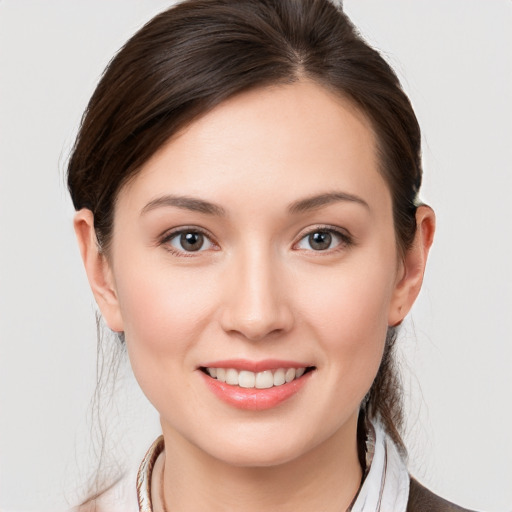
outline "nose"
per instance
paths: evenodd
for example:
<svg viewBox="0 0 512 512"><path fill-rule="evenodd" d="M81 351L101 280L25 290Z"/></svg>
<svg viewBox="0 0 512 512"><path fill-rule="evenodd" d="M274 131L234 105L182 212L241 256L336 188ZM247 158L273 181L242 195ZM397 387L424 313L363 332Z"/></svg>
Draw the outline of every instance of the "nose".
<svg viewBox="0 0 512 512"><path fill-rule="evenodd" d="M292 327L294 320L289 298L292 291L286 288L282 273L274 260L264 251L257 252L252 250L244 257L238 258L234 265L231 265L225 277L225 298L223 310L221 314L221 323L224 331L231 334L237 334L251 341L256 341L280 335L289 331Z"/></svg>

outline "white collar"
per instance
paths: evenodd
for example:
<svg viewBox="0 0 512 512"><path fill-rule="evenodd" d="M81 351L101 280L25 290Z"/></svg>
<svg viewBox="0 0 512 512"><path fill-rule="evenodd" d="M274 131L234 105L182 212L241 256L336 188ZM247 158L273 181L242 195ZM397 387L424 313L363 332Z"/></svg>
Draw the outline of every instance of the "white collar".
<svg viewBox="0 0 512 512"><path fill-rule="evenodd" d="M380 421L376 421L370 426L373 430L370 437L371 441L370 451L372 449L370 468L362 485L355 501L350 509L351 512L406 512L409 492L409 485L410 481L406 463L393 441L386 433ZM137 492L139 512L152 512L151 503L150 489L153 466L158 456L164 448L162 435L151 445L140 466L137 476Z"/></svg>
<svg viewBox="0 0 512 512"><path fill-rule="evenodd" d="M376 421L373 425L375 443L371 466L355 501L351 508L351 512L406 512L409 492L409 485L410 481L406 463L393 441L386 433L380 422Z"/></svg>

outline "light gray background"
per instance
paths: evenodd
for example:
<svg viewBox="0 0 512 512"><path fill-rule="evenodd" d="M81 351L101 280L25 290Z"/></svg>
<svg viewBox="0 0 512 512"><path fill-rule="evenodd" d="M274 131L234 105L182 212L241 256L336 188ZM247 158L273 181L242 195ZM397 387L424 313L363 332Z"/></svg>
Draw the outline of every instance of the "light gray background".
<svg viewBox="0 0 512 512"><path fill-rule="evenodd" d="M512 510L512 220L512 2L508 0L387 0L347 0L344 6L367 39L382 51L397 71L411 97L423 129L425 181L423 198L437 210L438 229L422 294L404 328L401 342L409 421L407 438L413 472L434 490L464 506L491 511ZM94 308L72 232L72 208L64 185L63 170L80 116L99 76L111 56L142 23L173 2L161 0L0 0L0 507L16 510L53 510L66 508L65 495L72 503L88 471L89 429L86 418L95 378L95 337ZM157 419L127 375L123 377L111 424L113 451L123 460L137 459L158 430Z"/></svg>

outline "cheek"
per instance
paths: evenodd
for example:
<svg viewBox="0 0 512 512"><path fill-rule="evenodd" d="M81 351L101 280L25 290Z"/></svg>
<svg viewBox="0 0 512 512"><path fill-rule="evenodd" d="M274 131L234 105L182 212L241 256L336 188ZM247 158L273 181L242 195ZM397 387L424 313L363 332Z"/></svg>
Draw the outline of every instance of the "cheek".
<svg viewBox="0 0 512 512"><path fill-rule="evenodd" d="M187 272L171 272L170 266L159 264L137 264L133 262L119 268L116 284L128 350L134 371L138 378L144 374L159 372L167 372L171 369L193 364L188 360L208 320L214 300L215 288L206 275L201 275L201 271Z"/></svg>
<svg viewBox="0 0 512 512"><path fill-rule="evenodd" d="M366 269L343 268L336 272L328 272L323 275L316 274L308 276L303 281L304 286L309 291L297 294L301 298L301 308L306 316L312 319L317 318L321 327L336 337L336 333L343 337L356 338L358 333L373 332L380 333L387 328L388 311L392 295L392 284L391 273L383 272L382 268L375 267Z"/></svg>
<svg viewBox="0 0 512 512"><path fill-rule="evenodd" d="M172 422L179 424L183 419L179 417L187 408L187 395L182 392L187 385L185 377L194 373L201 340L214 312L212 305L216 288L206 277L198 275L197 268L195 273L179 272L170 272L169 267L162 265L140 265L135 267L125 268L122 276L129 276L117 283L118 296L125 329L125 337L128 354L134 375L140 387L148 399L158 411L167 411ZM175 404L169 412L169 403Z"/></svg>
<svg viewBox="0 0 512 512"><path fill-rule="evenodd" d="M316 332L316 337L322 345L326 356L325 364L332 368L336 373L336 379L341 379L348 392L355 392L358 387L370 386L377 371L382 357L387 331L388 311L393 289L394 259L390 258L388 267L382 263L378 265L363 264L342 266L335 272L318 273L302 283L308 292L297 292L298 296L307 297L300 305L301 310L308 323ZM358 394L364 395L367 390L359 389Z"/></svg>

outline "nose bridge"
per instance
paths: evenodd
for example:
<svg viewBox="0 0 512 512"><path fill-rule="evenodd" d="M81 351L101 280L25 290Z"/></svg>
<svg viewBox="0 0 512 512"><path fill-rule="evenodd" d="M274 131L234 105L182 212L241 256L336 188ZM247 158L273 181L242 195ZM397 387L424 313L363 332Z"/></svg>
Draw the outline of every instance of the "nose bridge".
<svg viewBox="0 0 512 512"><path fill-rule="evenodd" d="M258 243L242 249L236 254L234 264L230 266L229 277L230 284L227 288L228 295L223 318L223 326L226 331L236 331L248 339L255 340L261 339L271 334L287 331L290 327L292 322L292 317L286 294L282 288L283 284L279 278L279 264L277 256L268 244Z"/></svg>

